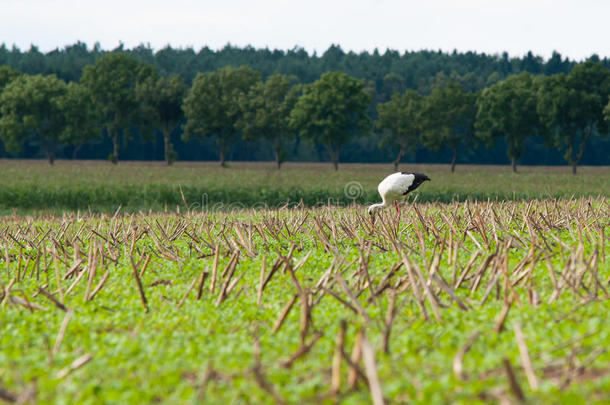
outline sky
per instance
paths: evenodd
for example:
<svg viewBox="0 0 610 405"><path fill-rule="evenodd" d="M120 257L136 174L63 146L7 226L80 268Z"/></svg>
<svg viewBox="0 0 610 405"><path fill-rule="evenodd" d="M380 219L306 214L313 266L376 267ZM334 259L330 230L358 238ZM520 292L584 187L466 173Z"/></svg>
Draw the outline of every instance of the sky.
<svg viewBox="0 0 610 405"><path fill-rule="evenodd" d="M522 56L530 51L547 59L554 50L574 60L581 60L595 53L602 57L610 57L610 0L402 0L250 0L164 0L95 0L0 0L0 42L9 47L14 45L26 52L32 44L45 52L81 41L92 47L97 41L103 49L113 49L122 42L127 49L143 44L158 50L168 45L177 48L193 47L196 51L205 46L218 50L229 43L236 46L288 50L299 46L311 54L315 51L320 55L333 43L345 50L355 52L392 49L398 51L435 50L499 54L505 51L511 56Z"/></svg>

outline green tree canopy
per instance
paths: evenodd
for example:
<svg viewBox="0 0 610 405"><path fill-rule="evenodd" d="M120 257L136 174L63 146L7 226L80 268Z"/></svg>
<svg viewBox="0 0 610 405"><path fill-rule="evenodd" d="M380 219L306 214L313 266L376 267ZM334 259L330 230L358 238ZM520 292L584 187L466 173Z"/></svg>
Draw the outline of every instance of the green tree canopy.
<svg viewBox="0 0 610 405"><path fill-rule="evenodd" d="M377 105L378 119L376 123L376 128L385 132L381 142L382 147L392 146L398 148L398 154L393 162L396 172L400 162L405 155L407 151L415 152L420 143L421 127L420 123L423 103L423 98L414 90L408 90L402 94L394 93L390 101Z"/></svg>
<svg viewBox="0 0 610 405"><path fill-rule="evenodd" d="M6 65L2 65L4 66L0 66L0 95L4 88L8 83L21 74L20 72ZM0 103L0 118L2 115L2 106ZM2 151L1 144L0 146L0 151Z"/></svg>
<svg viewBox="0 0 610 405"><path fill-rule="evenodd" d="M587 144L591 137L596 131L605 136L608 132L608 123L604 119L604 108L610 94L610 69L605 68L602 64L589 61L574 67L568 75L562 73L547 77L541 80L537 110L541 120L545 127L547 140L559 149L565 149L564 159L571 165L573 174L577 173L577 167L583 155Z"/></svg>
<svg viewBox="0 0 610 405"><path fill-rule="evenodd" d="M139 124L142 114L136 92L137 84L153 74L153 69L150 65L140 62L124 53L109 53L96 60L96 64L84 67L81 82L91 93L99 109L100 119L113 144L113 152L110 157L112 163L117 163L119 156L119 135L123 132L124 144L128 141L127 127Z"/></svg>
<svg viewBox="0 0 610 405"><path fill-rule="evenodd" d="M303 95L299 99L291 113L291 124L303 136L315 142L319 142L327 146L336 171L338 169L338 164L341 148L353 135L369 131L370 121L366 111L371 98L364 90L365 85L363 81L349 76L342 72L327 72L322 75L318 81L304 87Z"/></svg>
<svg viewBox="0 0 610 405"><path fill-rule="evenodd" d="M476 111L475 103L477 95L465 92L461 84L449 81L446 85L434 88L429 96L425 97L423 110L421 116L422 134L423 144L430 149L437 150L443 147L449 147L453 153L450 172L454 172L460 146L472 144Z"/></svg>
<svg viewBox="0 0 610 405"><path fill-rule="evenodd" d="M72 82L67 85L65 96L60 101L60 106L64 115L65 125L60 135L60 139L63 143L75 145L72 158L75 159L78 152L85 143L91 140L102 137L98 112L99 108L88 89L76 82Z"/></svg>
<svg viewBox="0 0 610 405"><path fill-rule="evenodd" d="M4 66L0 66L0 93L1 93L6 85L21 74L20 72L14 69L9 66L3 65Z"/></svg>
<svg viewBox="0 0 610 405"><path fill-rule="evenodd" d="M3 140L8 151L14 153L19 152L28 138L34 138L45 152L50 164L54 163L57 146L60 134L63 130L65 123L64 115L61 107L62 99L66 93L66 84L54 75L45 76L39 75L32 76L28 75L21 75L9 82L0 95L1 116L0 121L0 136Z"/></svg>
<svg viewBox="0 0 610 405"><path fill-rule="evenodd" d="M182 103L188 89L179 75L174 75L167 77L158 77L155 73L136 85L138 98L141 102L144 116L148 124L155 129L160 129L163 135L165 160L167 165L171 165L176 157L170 138L173 131L178 127L184 116L182 109Z"/></svg>
<svg viewBox="0 0 610 405"><path fill-rule="evenodd" d="M290 114L298 99L301 87L295 85L296 77L279 74L272 74L265 83L259 82L252 86L248 95L244 100L243 106L244 114L240 124L245 140L253 140L264 138L270 141L272 145L278 170L285 159L285 145L294 135L294 131L290 124Z"/></svg>
<svg viewBox="0 0 610 405"><path fill-rule="evenodd" d="M183 140L189 140L204 136L216 136L220 157L220 165L225 166L225 155L230 145L237 137L239 133L239 124L243 115L242 100L249 92L251 87L260 81L260 74L248 67L244 66L236 68L230 66L213 72L199 73L196 77L184 101L183 108L187 120L184 127Z"/></svg>
<svg viewBox="0 0 610 405"><path fill-rule="evenodd" d="M476 135L490 146L497 137L504 137L507 144L507 154L511 161L512 169L516 172L517 160L524 154L525 140L529 137L535 136L539 132L540 124L536 110L537 102L535 78L532 74L525 72L518 75L514 75L483 90L477 101L476 130Z"/></svg>

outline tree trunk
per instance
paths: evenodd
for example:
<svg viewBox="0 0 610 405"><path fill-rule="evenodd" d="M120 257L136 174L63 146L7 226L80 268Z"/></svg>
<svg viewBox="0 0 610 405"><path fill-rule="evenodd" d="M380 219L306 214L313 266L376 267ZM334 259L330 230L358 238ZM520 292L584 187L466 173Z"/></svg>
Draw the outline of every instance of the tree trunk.
<svg viewBox="0 0 610 405"><path fill-rule="evenodd" d="M574 135L573 135L569 137L568 146L567 150L564 156L564 158L572 168L572 174L576 174L576 169L575 167L577 164L576 160L574 156L574 152L575 142Z"/></svg>
<svg viewBox="0 0 610 405"><path fill-rule="evenodd" d="M577 167L584 153L586 145L593 131L593 127L594 126L590 125L584 135L581 139L577 156L575 157L571 163L572 165L572 174L575 175L577 174Z"/></svg>
<svg viewBox="0 0 610 405"><path fill-rule="evenodd" d="M76 145L73 151L72 155L72 159L75 160L77 159L77 153L79 152L83 145L83 143L79 143L81 144Z"/></svg>
<svg viewBox="0 0 610 405"><path fill-rule="evenodd" d="M339 161L340 149L335 150L331 145L330 150L331 160L334 166L335 171L338 171L338 165Z"/></svg>
<svg viewBox="0 0 610 405"><path fill-rule="evenodd" d="M170 158L170 150L169 146L170 140L170 134L168 130L163 130L164 146L164 154L166 165L169 166L171 165Z"/></svg>
<svg viewBox="0 0 610 405"><path fill-rule="evenodd" d="M400 147L399 152L396 158L393 162L394 166L394 171L398 172L398 167L400 162L404 156L405 154L405 149L404 147Z"/></svg>
<svg viewBox="0 0 610 405"><path fill-rule="evenodd" d="M458 154L458 150L459 149L455 148L453 150L453 155L451 165L451 173L454 173L457 159Z"/></svg>
<svg viewBox="0 0 610 405"><path fill-rule="evenodd" d="M511 166L514 173L517 173L517 167L516 158L512 157L511 160Z"/></svg>
<svg viewBox="0 0 610 405"><path fill-rule="evenodd" d="M44 148L50 165L54 165L55 155L55 144L51 141L49 142L43 141Z"/></svg>
<svg viewBox="0 0 610 405"><path fill-rule="evenodd" d="M225 159L225 147L221 143L219 151L220 157L220 166L223 167L227 167Z"/></svg>
<svg viewBox="0 0 610 405"><path fill-rule="evenodd" d="M279 147L275 147L274 150L275 160L277 167L278 171L279 169L280 171L282 162L280 156L280 149Z"/></svg>
<svg viewBox="0 0 610 405"><path fill-rule="evenodd" d="M118 130L116 130L113 135L113 148L112 163L117 165L118 161L119 151L119 147Z"/></svg>

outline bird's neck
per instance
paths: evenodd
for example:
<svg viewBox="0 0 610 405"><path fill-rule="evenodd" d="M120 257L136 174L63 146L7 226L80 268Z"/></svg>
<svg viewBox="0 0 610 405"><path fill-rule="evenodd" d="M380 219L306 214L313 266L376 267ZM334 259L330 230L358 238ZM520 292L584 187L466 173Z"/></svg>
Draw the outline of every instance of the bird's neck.
<svg viewBox="0 0 610 405"><path fill-rule="evenodd" d="M384 199L384 201L380 203L372 204L369 208L370 210L374 212L378 210L382 209L388 206L387 202Z"/></svg>

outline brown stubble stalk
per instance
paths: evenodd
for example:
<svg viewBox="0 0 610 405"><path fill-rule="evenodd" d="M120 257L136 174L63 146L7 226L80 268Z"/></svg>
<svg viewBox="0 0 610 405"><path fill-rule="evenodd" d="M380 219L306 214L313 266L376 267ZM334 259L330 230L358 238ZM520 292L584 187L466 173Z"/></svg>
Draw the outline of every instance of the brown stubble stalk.
<svg viewBox="0 0 610 405"><path fill-rule="evenodd" d="M427 315L424 304L424 300L419 289L418 283L424 291L424 294L431 306L435 317L438 322L442 322L439 306L437 298L426 282L424 277L416 263L411 261L404 252L398 252L401 254L409 275L410 281L423 314L425 319L427 320Z"/></svg>
<svg viewBox="0 0 610 405"><path fill-rule="evenodd" d="M187 288L185 292L177 305L177 309L180 309L184 303L190 292L194 287L195 285L203 276L196 276ZM204 274L202 271L202 275Z"/></svg>
<svg viewBox="0 0 610 405"><path fill-rule="evenodd" d="M516 322L513 323L513 327L519 350L520 353L521 363L527 377L530 387L534 391L538 391L538 383L531 361L527 345L525 341L525 337L522 331L520 323Z"/></svg>
<svg viewBox="0 0 610 405"><path fill-rule="evenodd" d="M5 261L6 279L9 280L11 279L10 274L10 266L11 260L10 262L9 248L8 243L5 237L3 237L3 240Z"/></svg>
<svg viewBox="0 0 610 405"><path fill-rule="evenodd" d="M504 324L507 318L512 305L512 300L507 300L509 301L505 301L500 313L496 319L496 321L494 326L494 330L497 334L498 333L502 332L504 328Z"/></svg>
<svg viewBox="0 0 610 405"><path fill-rule="evenodd" d="M200 300L202 296L203 292L203 288L205 281L209 275L209 272L204 268L201 272L199 277L198 279L197 300Z"/></svg>
<svg viewBox="0 0 610 405"><path fill-rule="evenodd" d="M290 368L295 361L306 355L310 352L313 347L319 340L323 335L321 331L315 331L310 341L302 343L299 347L290 357L279 362L279 366L282 368Z"/></svg>
<svg viewBox="0 0 610 405"><path fill-rule="evenodd" d="M57 355L59 351L60 346L62 342L69 322L75 310L71 309L66 312L63 320L59 330L51 353L53 357Z"/></svg>
<svg viewBox="0 0 610 405"><path fill-rule="evenodd" d="M144 274L147 269L152 256L151 254L148 254L145 256L144 263L138 274L139 278L142 278Z"/></svg>
<svg viewBox="0 0 610 405"><path fill-rule="evenodd" d="M503 362L504 369L508 379L509 383L509 387L512 393L517 400L517 401L521 403L525 402L525 396L521 387L517 380L511 364L508 358L503 358L502 362Z"/></svg>
<svg viewBox="0 0 610 405"><path fill-rule="evenodd" d="M282 396L278 394L273 385L269 382L264 373L264 370L261 363L261 345L260 340L258 335L258 331L255 331L254 336L254 346L253 350L254 358L254 364L251 369L251 371L258 386L262 389L274 399L276 403L281 404L286 404L285 400Z"/></svg>
<svg viewBox="0 0 610 405"><path fill-rule="evenodd" d="M373 405L381 405L385 403L377 370L374 352L372 347L365 335L364 334L362 342L362 352L368 384L372 399Z"/></svg>
<svg viewBox="0 0 610 405"><path fill-rule="evenodd" d="M385 354L390 354L390 336L392 328L393 323L396 315L396 292L393 288L390 293L389 303L384 324L383 345L383 350Z"/></svg>
<svg viewBox="0 0 610 405"><path fill-rule="evenodd" d="M65 377L69 374L87 364L93 357L93 354L88 353L76 359L67 367L57 372L55 377L58 379L61 379Z"/></svg>
<svg viewBox="0 0 610 405"><path fill-rule="evenodd" d="M342 276L338 273L335 274L335 279L339 285L344 291L349 298L352 304L356 309L357 311L363 318L367 324L372 322L372 320L348 286Z"/></svg>
<svg viewBox="0 0 610 405"><path fill-rule="evenodd" d="M224 269L221 273L219 277L220 279L224 279L227 274L231 272L234 268L234 264L236 264L237 259L240 254L240 250L239 249L235 249L232 254L227 264Z"/></svg>
<svg viewBox="0 0 610 405"><path fill-rule="evenodd" d="M146 312L149 312L148 302L146 297L136 264L133 257L133 250L135 242L135 239L133 239L129 256L132 267L132 274L136 284L139 294L140 300Z"/></svg>
<svg viewBox="0 0 610 405"><path fill-rule="evenodd" d="M85 301L89 301L90 292L93 285L93 281L95 277L98 265L98 246L96 241L90 248L90 254L91 260L89 261L88 272L88 281L85 293Z"/></svg>
<svg viewBox="0 0 610 405"><path fill-rule="evenodd" d="M462 381L467 381L469 377L467 373L464 370L463 363L463 359L465 355L470 349L474 343L480 335L481 331L475 331L467 340L465 344L460 348L454 357L453 362L453 371L455 376Z"/></svg>
<svg viewBox="0 0 610 405"><path fill-rule="evenodd" d="M259 286L257 290L257 305L260 309L263 290L263 285L266 271L267 263L267 256L263 256L263 262L260 270L259 277Z"/></svg>
<svg viewBox="0 0 610 405"><path fill-rule="evenodd" d="M364 332L361 328L357 333L351 355L350 357L347 357L344 352L344 358L349 360L348 364L349 364L347 379L347 384L349 389L354 389L358 380L359 375L364 377L362 372L358 369L358 365L362 358L362 344L364 337ZM366 378L362 379L366 382Z"/></svg>
<svg viewBox="0 0 610 405"><path fill-rule="evenodd" d="M339 393L341 386L341 372L342 354L344 351L344 347L347 324L345 320L341 320L340 327L335 342L335 348L333 356L333 360L331 370L331 387L330 389L331 395L336 395Z"/></svg>
<svg viewBox="0 0 610 405"><path fill-rule="evenodd" d="M214 294L214 291L216 283L218 267L219 255L220 246L216 244L213 263L212 276L210 287L210 294Z"/></svg>
<svg viewBox="0 0 610 405"><path fill-rule="evenodd" d="M44 288L39 286L38 293L41 294L52 302L56 307L65 312L67 312L68 308L62 303L56 299L53 295Z"/></svg>
<svg viewBox="0 0 610 405"><path fill-rule="evenodd" d="M477 250L471 257L469 261L465 267L460 274L457 280L454 284L454 288L455 290L459 289L461 285L466 278L480 254L481 254L481 250Z"/></svg>
<svg viewBox="0 0 610 405"><path fill-rule="evenodd" d="M289 313L293 306L299 296L299 294L295 294L286 304L280 313L280 315L277 319L272 329L272 334L274 334L280 329Z"/></svg>
<svg viewBox="0 0 610 405"><path fill-rule="evenodd" d="M297 291L300 300L301 306L300 325L300 329L301 345L304 345L306 340L307 334L309 330L311 322L311 310L309 306L309 292L301 286L290 261L288 258L283 258L285 266L289 273L292 281ZM289 256L290 257L291 254L294 249L291 249Z"/></svg>
<svg viewBox="0 0 610 405"><path fill-rule="evenodd" d="M96 295L102 288L105 284L110 275L110 270L108 269L98 284L93 290L90 295L88 301L92 301Z"/></svg>
<svg viewBox="0 0 610 405"><path fill-rule="evenodd" d="M234 275L238 262L239 262L240 250L235 250L235 251L221 276L223 278L225 273L228 273L222 285L215 304L217 308L226 298L228 293L228 289Z"/></svg>
<svg viewBox="0 0 610 405"><path fill-rule="evenodd" d="M53 252L54 266L56 278L57 287L59 292L60 301L63 305L64 303L64 296L63 289L61 283L61 279L58 262L57 259L57 252L54 244L53 248Z"/></svg>
<svg viewBox="0 0 610 405"><path fill-rule="evenodd" d="M262 283L259 288L261 292L261 296L264 291L267 285L279 268L280 269L282 266L283 262L282 258L278 258L274 263L272 266L271 270L269 272L265 277L263 282Z"/></svg>

